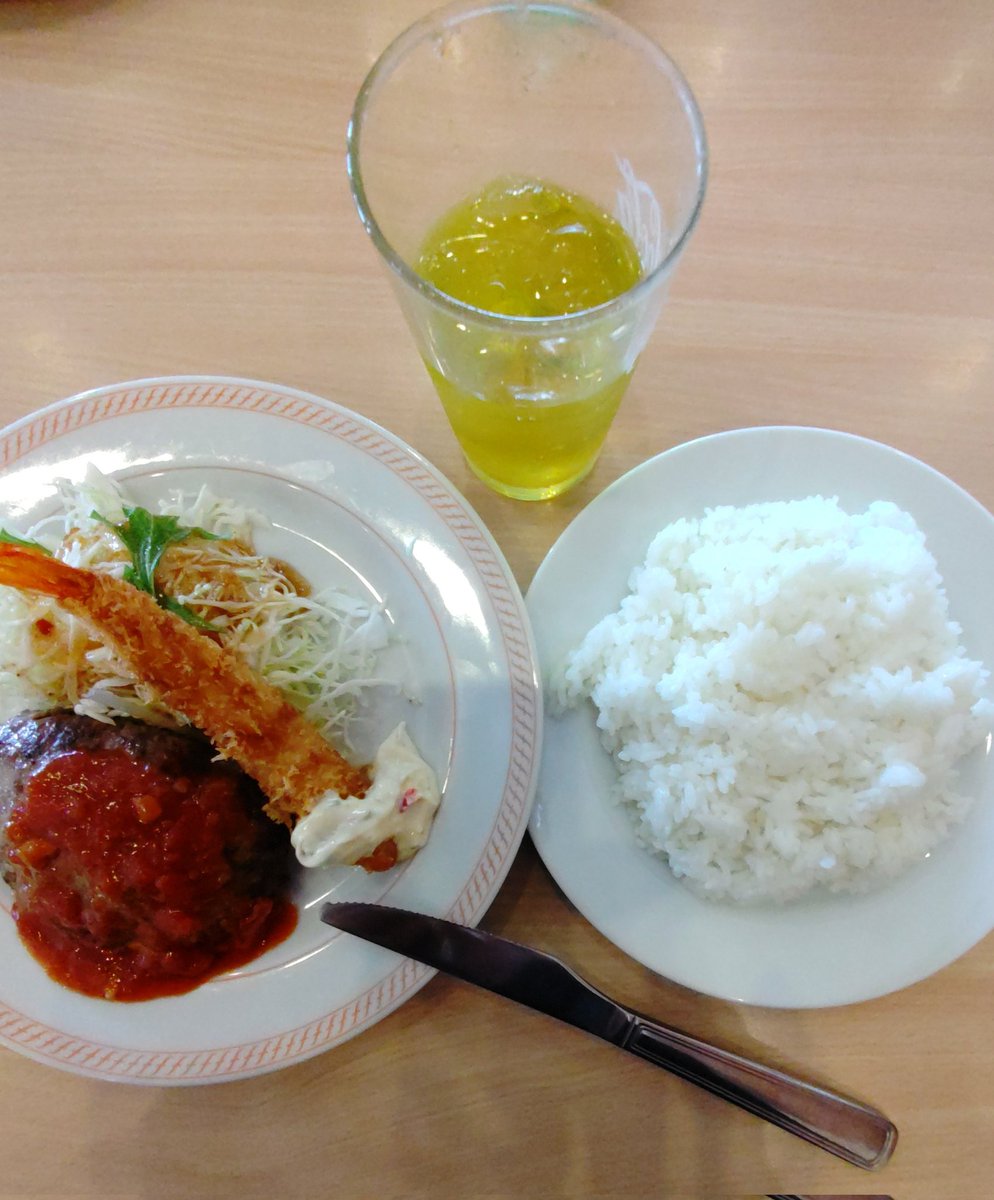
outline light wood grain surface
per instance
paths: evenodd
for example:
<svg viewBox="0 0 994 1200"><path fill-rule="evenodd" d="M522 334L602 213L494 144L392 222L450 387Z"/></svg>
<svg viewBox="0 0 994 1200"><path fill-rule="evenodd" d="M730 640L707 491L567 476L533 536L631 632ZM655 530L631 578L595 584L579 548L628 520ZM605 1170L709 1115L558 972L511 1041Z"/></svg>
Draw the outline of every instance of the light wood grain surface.
<svg viewBox="0 0 994 1200"><path fill-rule="evenodd" d="M353 407L410 442L455 482L494 532L523 588L567 522L607 484L642 459L693 436L770 422L826 425L877 438L924 459L994 508L994 220L994 8L985 0L687 0L679 4L618 0L611 5L665 45L685 70L704 110L714 164L704 215L598 468L575 493L545 506L525 506L491 495L465 468L350 200L343 164L344 131L353 95L379 49L428 6L421 0L52 0L4 0L0 5L0 417L5 422L85 388L155 374L226 373L294 385ZM900 1125L902 1140L891 1166L873 1178L614 1050L537 1016L440 977L380 1025L330 1053L269 1077L198 1089L140 1089L88 1081L0 1052L0 1193L7 1197L730 1196L783 1191L989 1196L994 1108L994 941L989 939L936 977L885 999L833 1011L789 1012L744 1008L695 995L650 974L607 943L570 908L527 843L484 924L564 956L607 991L691 1031L832 1083L883 1107Z"/></svg>

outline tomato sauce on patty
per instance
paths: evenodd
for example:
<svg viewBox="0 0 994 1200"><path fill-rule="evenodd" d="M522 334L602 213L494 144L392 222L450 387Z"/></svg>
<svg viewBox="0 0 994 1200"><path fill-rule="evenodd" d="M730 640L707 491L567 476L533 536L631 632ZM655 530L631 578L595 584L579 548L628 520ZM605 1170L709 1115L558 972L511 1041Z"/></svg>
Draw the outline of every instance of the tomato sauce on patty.
<svg viewBox="0 0 994 1200"><path fill-rule="evenodd" d="M214 975L250 961L293 931L297 912L286 896L293 859L286 832L262 815L265 799L255 783L231 764L211 762L211 749L174 734L182 749L153 763L123 746L73 748L50 759L28 774L6 821L3 869L14 893L14 913L22 941L55 980L84 994L117 1000L141 1000L188 991Z"/></svg>

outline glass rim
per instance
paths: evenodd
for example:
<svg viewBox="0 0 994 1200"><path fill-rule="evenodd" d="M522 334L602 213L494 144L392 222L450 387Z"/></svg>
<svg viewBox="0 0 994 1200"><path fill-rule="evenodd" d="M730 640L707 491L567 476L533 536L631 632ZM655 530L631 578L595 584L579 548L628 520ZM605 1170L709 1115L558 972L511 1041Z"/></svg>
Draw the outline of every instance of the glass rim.
<svg viewBox="0 0 994 1200"><path fill-rule="evenodd" d="M677 261L698 221L705 196L709 167L709 153L702 114L687 80L672 58L654 41L624 19L581 0L457 0L424 16L397 35L377 58L362 82L350 116L346 137L346 167L353 200L364 227L384 261L402 281L432 303L461 318L521 331L580 324L604 316L651 292ZM362 176L360 147L363 119L377 85L411 49L423 42L427 36L471 19L503 12L520 12L524 10L584 17L589 24L605 27L638 44L660 66L672 84L690 124L697 155L697 186L693 205L674 242L658 264L624 292L599 305L572 313L537 317L504 315L480 308L450 296L419 275L395 249L374 217Z"/></svg>

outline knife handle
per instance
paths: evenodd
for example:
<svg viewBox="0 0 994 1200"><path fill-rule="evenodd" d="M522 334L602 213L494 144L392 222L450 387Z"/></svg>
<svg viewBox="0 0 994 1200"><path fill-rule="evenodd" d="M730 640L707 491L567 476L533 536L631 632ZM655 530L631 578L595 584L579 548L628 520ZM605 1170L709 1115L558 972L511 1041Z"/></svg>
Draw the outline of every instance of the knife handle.
<svg viewBox="0 0 994 1200"><path fill-rule="evenodd" d="M897 1129L882 1113L843 1096L703 1042L680 1031L659 1024L637 1015L623 1048L857 1166L870 1170L880 1167L889 1159L897 1139Z"/></svg>

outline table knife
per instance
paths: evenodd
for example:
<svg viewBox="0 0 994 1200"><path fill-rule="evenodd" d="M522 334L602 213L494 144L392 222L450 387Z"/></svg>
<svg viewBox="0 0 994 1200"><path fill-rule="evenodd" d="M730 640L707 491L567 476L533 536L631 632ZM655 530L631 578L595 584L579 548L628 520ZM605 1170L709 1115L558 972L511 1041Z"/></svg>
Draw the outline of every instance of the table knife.
<svg viewBox="0 0 994 1200"><path fill-rule="evenodd" d="M859 1167L876 1170L890 1158L897 1139L897 1129L881 1112L840 1094L717 1047L618 1004L585 981L560 960L544 952L477 929L432 916L374 904L343 902L324 904L320 918L330 925L567 1023L665 1069L775 1125Z"/></svg>

